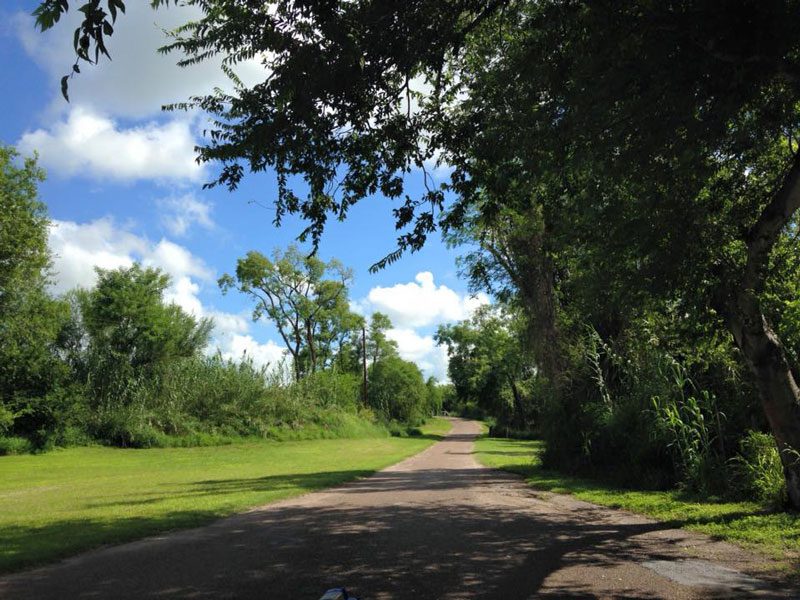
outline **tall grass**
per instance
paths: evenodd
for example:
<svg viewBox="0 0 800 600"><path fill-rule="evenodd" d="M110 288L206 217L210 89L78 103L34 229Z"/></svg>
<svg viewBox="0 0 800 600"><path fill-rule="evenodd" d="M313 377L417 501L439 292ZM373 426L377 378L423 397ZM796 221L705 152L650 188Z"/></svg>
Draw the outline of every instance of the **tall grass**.
<svg viewBox="0 0 800 600"><path fill-rule="evenodd" d="M190 358L170 362L154 372L128 377L124 385L113 386L116 396L105 394L95 398L86 424L90 437L109 444L126 447L152 447L176 445L204 445L226 443L242 437L272 438L281 440L387 436L388 432L373 412L361 406L358 376L329 370L309 375L295 383L286 365L280 364L273 368L259 367L249 360L238 362L227 360L218 355Z"/></svg>
<svg viewBox="0 0 800 600"><path fill-rule="evenodd" d="M612 480L620 484L641 488L667 489L675 486L700 495L751 499L770 504L780 504L784 496L782 469L774 440L770 435L753 430L742 417L742 408L728 398L724 405L734 413L731 417L721 410L713 387L724 391L706 365L695 371L701 381L710 382L710 389L701 387L685 362L672 355L655 339L626 339L613 347L590 329L583 342L583 350L571 367L572 377L563 396L556 402L543 403L544 409L540 430L547 443L543 459L546 466Z"/></svg>

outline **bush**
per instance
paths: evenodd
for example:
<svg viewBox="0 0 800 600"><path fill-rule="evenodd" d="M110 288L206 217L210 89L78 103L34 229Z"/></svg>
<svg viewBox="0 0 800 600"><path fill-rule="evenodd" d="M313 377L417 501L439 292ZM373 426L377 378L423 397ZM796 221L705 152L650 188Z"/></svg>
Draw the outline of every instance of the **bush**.
<svg viewBox="0 0 800 600"><path fill-rule="evenodd" d="M0 436L0 456L7 455L12 455L23 454L33 452L34 448L30 441L23 437L15 436Z"/></svg>
<svg viewBox="0 0 800 600"><path fill-rule="evenodd" d="M372 407L388 420L394 420L414 426L421 424L427 416L428 402L428 391L420 371L415 364L396 357L388 357L377 362L370 370L369 383L369 402Z"/></svg>
<svg viewBox="0 0 800 600"><path fill-rule="evenodd" d="M621 484L647 488L664 489L677 485L694 492L718 495L726 493L729 485L725 457L723 453L725 416L719 411L713 394L697 387L686 366L675 359L653 339L628 338L613 348L590 330L570 367L572 378L559 401L545 402L540 427L548 446L543 459L547 466L609 478Z"/></svg>
<svg viewBox="0 0 800 600"><path fill-rule="evenodd" d="M777 447L774 439L771 435L755 431L750 431L740 440L739 454L731 459L735 490L744 498L753 499L768 505L781 506L786 502L786 490L783 469Z"/></svg>

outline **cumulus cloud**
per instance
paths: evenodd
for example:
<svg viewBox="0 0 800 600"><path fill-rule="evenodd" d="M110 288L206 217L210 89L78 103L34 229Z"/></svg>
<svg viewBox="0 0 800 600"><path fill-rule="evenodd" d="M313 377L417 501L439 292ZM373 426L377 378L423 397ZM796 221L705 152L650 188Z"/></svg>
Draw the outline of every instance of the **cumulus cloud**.
<svg viewBox="0 0 800 600"><path fill-rule="evenodd" d="M97 282L95 267L110 269L129 266L138 261L144 265L160 268L171 276L172 280L164 298L199 318L208 317L214 320L214 329L208 353L221 352L224 358L240 360L244 357L250 358L258 365L278 366L283 354L282 348L273 341L259 342L250 335L250 320L246 315L220 311L204 305L199 296L204 285L213 280L214 272L205 263L186 248L167 239L154 242L139 236L119 226L109 217L81 224L70 221L52 221L49 233L49 246L54 257L52 289L56 293L62 293L77 286L90 288Z"/></svg>
<svg viewBox="0 0 800 600"><path fill-rule="evenodd" d="M184 247L165 239L155 243L119 227L109 218L102 218L84 224L68 221L52 220L49 232L49 246L54 256L53 265L54 274L52 287L56 293L61 293L77 286L92 287L96 280L95 267L110 269L132 265L136 260L146 265L161 268L174 279L170 292L177 298L189 298L192 289L191 278L211 280L214 273L201 259L195 256Z"/></svg>
<svg viewBox="0 0 800 600"><path fill-rule="evenodd" d="M445 349L437 346L429 328L445 323L470 318L478 307L490 303L487 294L470 295L458 293L444 285L437 285L432 272L418 272L413 282L399 283L392 286L372 288L365 298L352 302L351 309L365 316L377 311L387 314L395 327L387 332L387 336L396 342L402 358L416 363L427 377L432 375L440 381L447 381L447 354Z"/></svg>
<svg viewBox="0 0 800 600"><path fill-rule="evenodd" d="M403 283L388 287L375 287L368 293L367 302L358 304L361 308L386 313L397 328L412 328L432 325L445 322L461 320L469 317L478 306L489 303L488 295L480 294L474 297L467 295L461 295L444 285L436 286L433 274L429 272L421 272L416 275L414 282Z"/></svg>
<svg viewBox="0 0 800 600"><path fill-rule="evenodd" d="M197 199L192 193L179 196L172 196L162 199L158 203L162 213L162 222L169 232L176 236L184 236L190 228L196 225L206 229L214 229L214 223L211 217L212 205Z"/></svg>
<svg viewBox="0 0 800 600"><path fill-rule="evenodd" d="M154 122L126 129L121 127L113 120L85 107L76 106L71 110L66 119L55 123L50 130L40 129L25 133L17 143L20 150L27 155L38 151L43 165L62 175L83 175L112 180L129 181L148 179L175 181L198 181L204 177L204 168L196 162L194 149L196 145L190 122L185 120L175 120L162 124Z"/></svg>
<svg viewBox="0 0 800 600"><path fill-rule="evenodd" d="M70 96L73 103L90 106L104 113L133 118L143 118L160 112L162 105L186 100L190 96L210 91L215 87L231 88L229 81L220 69L221 57L182 69L175 64L182 57L178 54L160 55L156 50L170 41L165 33L188 21L202 17L202 10L196 7L174 5L153 12L147 1L126 2L127 13L120 16L108 45L113 61L101 60L98 66L87 66L70 82ZM73 10L51 30L42 33L37 30L32 16L17 12L13 20L17 37L28 55L48 74L56 108L64 105L58 88L60 77L71 69L72 35L81 17L81 12ZM248 84L264 79L265 70L256 57L235 67L237 74Z"/></svg>
<svg viewBox="0 0 800 600"><path fill-rule="evenodd" d="M220 352L223 357L228 360L239 361L245 359L250 359L258 366L267 366L271 369L277 368L286 354L285 348L271 340L260 342L249 334L251 320L243 314L236 314L212 310L206 312L206 316L212 318L214 322L213 340L208 349L209 353Z"/></svg>
<svg viewBox="0 0 800 600"><path fill-rule="evenodd" d="M177 305L187 312L197 316L202 316L204 312L202 304L198 297L200 290L200 286L188 277L183 276L173 282L170 288L166 291L164 296L166 301Z"/></svg>
<svg viewBox="0 0 800 600"><path fill-rule="evenodd" d="M446 349L437 345L432 335L421 335L412 329L404 328L394 328L386 332L387 337L397 343L401 358L416 363L426 376L433 376L441 382L447 381L447 369L448 359Z"/></svg>
<svg viewBox="0 0 800 600"><path fill-rule="evenodd" d="M220 350L224 358L236 361L245 358L249 358L257 365L268 365L273 368L277 367L286 354L284 348L278 345L274 341L269 340L265 343L260 343L249 335L233 334L220 345Z"/></svg>

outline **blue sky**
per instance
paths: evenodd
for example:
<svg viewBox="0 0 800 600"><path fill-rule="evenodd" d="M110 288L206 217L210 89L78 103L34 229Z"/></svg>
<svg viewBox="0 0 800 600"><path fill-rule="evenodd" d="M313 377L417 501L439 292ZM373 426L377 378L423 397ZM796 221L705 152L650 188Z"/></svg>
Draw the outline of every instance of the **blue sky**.
<svg viewBox="0 0 800 600"><path fill-rule="evenodd" d="M0 72L6 74L6 90L0 101L0 142L17 146L25 155L37 151L49 177L39 190L53 220L50 243L55 259L54 291L60 292L77 285L92 286L94 265L112 269L137 260L163 268L173 277L169 298L197 315L213 317L217 325L213 344L234 359L245 350L258 360L275 362L282 350L272 325L250 322L248 299L234 293L223 297L215 283L220 274L234 270L236 259L252 249L267 253L291 244L304 226L300 220L288 217L281 228L274 228L269 207L276 195L273 175L249 176L238 192L200 189L214 175L214 166L196 165L193 150L205 122L202 114L161 113L160 106L226 83L215 63L185 69L174 66L176 58L158 56L154 51L165 40L161 32L190 18L192 9L149 10L141 0L128 1L128 13L119 22L111 44L112 61L84 70L70 85L71 104L62 101L58 81L71 65L70 45L75 20L62 22L51 33L39 34L30 15L37 4L36 0L4 0L0 12ZM457 277L455 253L434 236L422 251L407 256L375 275L367 268L394 247L395 234L389 200L375 196L356 206L345 223L330 222L320 249L322 258L336 257L355 272L351 297L355 308L367 314L377 309L390 315L395 325L394 336L403 356L418 363L426 373L445 378L446 361L442 348L436 348L431 336L438 324L467 317L486 297L472 298ZM264 71L256 61L236 69L244 81L257 82Z"/></svg>

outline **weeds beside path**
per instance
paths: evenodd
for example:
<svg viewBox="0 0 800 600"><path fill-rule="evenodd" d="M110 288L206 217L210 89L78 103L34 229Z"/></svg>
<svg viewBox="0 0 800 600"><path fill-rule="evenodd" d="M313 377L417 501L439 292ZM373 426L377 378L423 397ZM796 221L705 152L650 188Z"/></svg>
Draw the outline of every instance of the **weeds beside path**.
<svg viewBox="0 0 800 600"><path fill-rule="evenodd" d="M179 448L137 450L97 447L60 450L44 454L0 457L0 573L55 559L104 544L123 542L172 529L191 527L252 507L327 487L370 474L424 449L449 430L450 422L435 418L422 428L423 437L321 440L290 442L258 442L215 447Z"/></svg>
<svg viewBox="0 0 800 600"><path fill-rule="evenodd" d="M636 512L720 539L734 542L765 554L778 561L778 568L796 571L800 554L800 515L796 513L772 512L753 502L724 502L694 498L680 491L645 491L621 489L609 484L565 475L542 467L540 457L543 450L543 442L536 440L515 440L491 438L481 438L476 443L476 458L485 465L522 475L529 484L541 490L572 495L582 500L600 505Z"/></svg>

